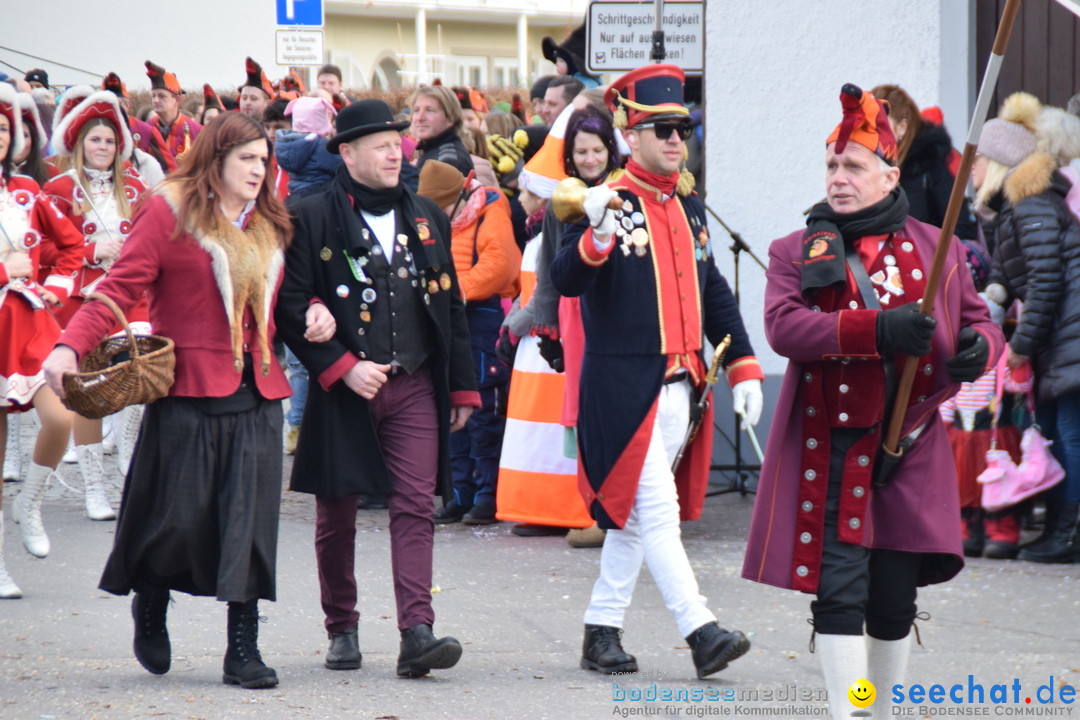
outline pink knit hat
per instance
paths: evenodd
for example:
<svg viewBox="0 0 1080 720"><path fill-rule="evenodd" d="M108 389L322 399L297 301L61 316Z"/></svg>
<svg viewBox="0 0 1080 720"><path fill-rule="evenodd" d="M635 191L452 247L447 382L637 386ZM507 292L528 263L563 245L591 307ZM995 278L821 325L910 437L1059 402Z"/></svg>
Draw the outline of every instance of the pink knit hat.
<svg viewBox="0 0 1080 720"><path fill-rule="evenodd" d="M289 102L284 112L285 116L292 116L292 129L297 132L308 133L314 133L322 137L329 137L334 133L330 118L336 115L336 111L331 103L322 98L316 97L300 97Z"/></svg>

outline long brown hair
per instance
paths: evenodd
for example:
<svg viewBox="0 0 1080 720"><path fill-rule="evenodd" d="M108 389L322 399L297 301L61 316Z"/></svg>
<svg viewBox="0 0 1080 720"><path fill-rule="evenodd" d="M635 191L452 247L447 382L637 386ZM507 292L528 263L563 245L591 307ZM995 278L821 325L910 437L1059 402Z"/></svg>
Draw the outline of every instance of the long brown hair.
<svg viewBox="0 0 1080 720"><path fill-rule="evenodd" d="M256 199L256 210L277 228L281 247L287 247L292 237L292 226L287 211L274 194L269 159L272 155L272 146L261 124L247 116L234 112L225 112L210 121L199 133L189 150L183 155L178 168L165 182L164 186L174 188L178 196L178 217L184 221L178 223L173 238L178 237L182 232L196 230L206 231L214 225L215 214L220 213L220 199L223 195L222 167L226 157L235 147L257 140L266 141L268 151L267 172Z"/></svg>
<svg viewBox="0 0 1080 720"><path fill-rule="evenodd" d="M113 130L116 150L111 167L113 186L113 194L120 217L129 219L132 215L131 207L126 195L124 181L124 160L121 155L121 135L116 126L109 119L98 117L86 121L80 129L73 151L73 165L79 186L83 189L84 198L79 211L85 216L91 212L89 190L90 183L85 168L85 138L95 127L104 127Z"/></svg>
<svg viewBox="0 0 1080 720"><path fill-rule="evenodd" d="M921 130L925 123L916 104L909 94L897 85L880 85L870 90L876 99L888 101L889 105L889 118L895 134L897 124L902 121L907 120L907 128L902 139L898 138L897 166L902 166L908 151L915 137Z"/></svg>

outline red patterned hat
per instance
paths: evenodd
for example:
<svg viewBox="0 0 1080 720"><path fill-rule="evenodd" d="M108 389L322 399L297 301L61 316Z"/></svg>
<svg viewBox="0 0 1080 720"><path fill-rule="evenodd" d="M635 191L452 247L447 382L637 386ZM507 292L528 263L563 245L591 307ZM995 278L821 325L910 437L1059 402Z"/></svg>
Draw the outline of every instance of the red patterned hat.
<svg viewBox="0 0 1080 720"><path fill-rule="evenodd" d="M37 139L37 147L44 149L49 142L49 138L42 124L39 111L36 103L33 97L28 93L18 93L17 96L18 105L21 111L21 119L23 124L30 128L32 134L36 135Z"/></svg>
<svg viewBox="0 0 1080 720"><path fill-rule="evenodd" d="M69 156L74 153L79 134L86 122L98 118L105 119L113 125L117 135L118 151L122 159L128 159L132 153L133 143L131 135L125 122L116 95L109 91L97 91L87 97L63 117L55 127L52 142L53 148L58 155Z"/></svg>
<svg viewBox="0 0 1080 720"><path fill-rule="evenodd" d="M184 94L176 77L173 73L168 72L161 66L155 64L148 60L144 62L147 69L147 76L151 79L151 89L164 89L169 91L178 96Z"/></svg>
<svg viewBox="0 0 1080 720"><path fill-rule="evenodd" d="M245 62L246 78L245 83L239 87L238 92L242 92L245 87L251 87L262 90L269 99L275 98L275 94L272 86L267 76L259 64L250 57L247 57Z"/></svg>
<svg viewBox="0 0 1080 720"><path fill-rule="evenodd" d="M125 84L121 80L115 72L110 72L103 78L102 89L110 91L119 97L128 98L130 97Z"/></svg>
<svg viewBox="0 0 1080 720"><path fill-rule="evenodd" d="M877 99L869 91L864 91L854 84L848 83L843 86L840 95L840 99L843 110L843 118L830 135L826 144L836 143L834 150L836 154L841 154L849 141L865 147L879 156L891 165L895 166L897 159L897 142L888 118L888 103Z"/></svg>

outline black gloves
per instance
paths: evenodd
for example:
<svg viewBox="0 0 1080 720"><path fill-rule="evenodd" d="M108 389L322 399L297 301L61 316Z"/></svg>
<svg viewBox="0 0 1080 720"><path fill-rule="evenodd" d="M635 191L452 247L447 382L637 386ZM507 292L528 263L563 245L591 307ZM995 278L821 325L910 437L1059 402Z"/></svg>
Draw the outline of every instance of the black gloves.
<svg viewBox="0 0 1080 720"><path fill-rule="evenodd" d="M878 316L876 326L877 344L879 352L883 355L897 352L916 357L921 357L931 352L931 340L936 324L936 319L929 315L919 312L917 303L913 302L896 308L882 311Z"/></svg>
<svg viewBox="0 0 1080 720"><path fill-rule="evenodd" d="M539 342L539 351L541 356L547 361L549 365L555 372L560 373L564 372L564 361L562 344L560 340L555 340L547 337L541 336Z"/></svg>
<svg viewBox="0 0 1080 720"><path fill-rule="evenodd" d="M981 376L985 370L989 352L989 345L985 337L980 333L969 327L965 327L960 331L958 345L958 353L946 362L948 373L954 382L973 382Z"/></svg>
<svg viewBox="0 0 1080 720"><path fill-rule="evenodd" d="M515 357L517 344L511 334L508 327L504 326L500 329L500 333L496 344L495 351L497 358L512 369Z"/></svg>

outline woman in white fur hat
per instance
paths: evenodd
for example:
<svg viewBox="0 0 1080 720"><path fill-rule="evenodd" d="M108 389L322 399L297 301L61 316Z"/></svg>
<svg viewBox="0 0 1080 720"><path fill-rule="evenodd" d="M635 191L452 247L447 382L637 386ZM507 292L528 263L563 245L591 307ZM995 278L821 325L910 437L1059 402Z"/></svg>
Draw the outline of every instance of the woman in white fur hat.
<svg viewBox="0 0 1080 720"><path fill-rule="evenodd" d="M69 169L46 183L43 190L83 235L81 266L77 272L71 297L55 315L63 328L105 276L112 263L117 257L132 226L132 209L148 189L140 176L127 161L133 151L134 143L115 94L104 89L90 94L61 118L54 129L53 147ZM75 416L73 426L76 455L84 485L86 515L93 520L114 520L116 516L105 489L102 441L102 421ZM141 414L140 408L126 408L118 417L120 472L126 473ZM148 306L144 299L128 317L135 334L150 333Z"/></svg>

